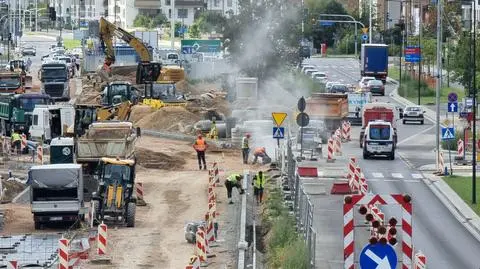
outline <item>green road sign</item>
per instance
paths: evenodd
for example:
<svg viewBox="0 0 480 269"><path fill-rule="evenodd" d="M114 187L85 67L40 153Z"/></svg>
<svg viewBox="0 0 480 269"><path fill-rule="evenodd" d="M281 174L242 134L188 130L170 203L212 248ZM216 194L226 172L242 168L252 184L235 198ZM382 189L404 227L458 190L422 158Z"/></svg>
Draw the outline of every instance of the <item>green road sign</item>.
<svg viewBox="0 0 480 269"><path fill-rule="evenodd" d="M221 41L219 40L201 40L194 39L190 40L181 40L181 49L183 54L191 54L197 52L208 52L212 53L221 51Z"/></svg>

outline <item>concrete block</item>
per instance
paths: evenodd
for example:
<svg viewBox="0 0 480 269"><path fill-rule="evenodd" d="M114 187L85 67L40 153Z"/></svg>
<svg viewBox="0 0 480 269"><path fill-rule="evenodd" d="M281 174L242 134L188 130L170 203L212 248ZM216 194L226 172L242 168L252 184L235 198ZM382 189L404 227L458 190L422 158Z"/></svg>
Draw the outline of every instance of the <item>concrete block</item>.
<svg viewBox="0 0 480 269"><path fill-rule="evenodd" d="M325 184L321 183L304 183L303 185L306 193L309 195L325 195L326 193L326 188Z"/></svg>

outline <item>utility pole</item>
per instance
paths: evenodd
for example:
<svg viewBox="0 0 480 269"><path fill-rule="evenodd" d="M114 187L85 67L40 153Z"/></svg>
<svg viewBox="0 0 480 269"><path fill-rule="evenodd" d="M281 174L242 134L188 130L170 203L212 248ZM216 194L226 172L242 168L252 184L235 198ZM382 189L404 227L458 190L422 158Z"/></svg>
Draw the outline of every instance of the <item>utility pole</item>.
<svg viewBox="0 0 480 269"><path fill-rule="evenodd" d="M476 204L476 164L477 164L476 160L477 150L476 145L477 141L476 134L476 121L477 117L476 113L477 107L476 96L477 98L476 79L476 10L477 0L473 0L473 55L472 60L473 58L473 103L472 101L473 107L473 128L472 132L473 138L473 145L472 150L473 148L472 167L472 204Z"/></svg>
<svg viewBox="0 0 480 269"><path fill-rule="evenodd" d="M422 32L423 28L422 25L423 17L423 13L422 0L419 0L419 36L418 45L420 54L420 58L418 64L418 105L421 105L420 95L421 93L421 82L422 64L422 50L421 46Z"/></svg>
<svg viewBox="0 0 480 269"><path fill-rule="evenodd" d="M441 69L442 71L441 62L442 35L441 31L442 15L442 0L437 0L437 49L436 53L437 61L437 70L436 93L436 145L437 159L438 161L440 150L440 93L442 80L442 76ZM475 140L474 143L475 144Z"/></svg>
<svg viewBox="0 0 480 269"><path fill-rule="evenodd" d="M304 0L302 0L301 4L302 8L302 18L301 25L302 39L305 38L304 33L304 27L305 15Z"/></svg>
<svg viewBox="0 0 480 269"><path fill-rule="evenodd" d="M369 42L371 45L372 41L372 0L369 0Z"/></svg>
<svg viewBox="0 0 480 269"><path fill-rule="evenodd" d="M175 40L175 5L175 0L171 0L171 49L174 50L175 48L174 44Z"/></svg>
<svg viewBox="0 0 480 269"><path fill-rule="evenodd" d="M35 32L38 32L38 0L35 0Z"/></svg>

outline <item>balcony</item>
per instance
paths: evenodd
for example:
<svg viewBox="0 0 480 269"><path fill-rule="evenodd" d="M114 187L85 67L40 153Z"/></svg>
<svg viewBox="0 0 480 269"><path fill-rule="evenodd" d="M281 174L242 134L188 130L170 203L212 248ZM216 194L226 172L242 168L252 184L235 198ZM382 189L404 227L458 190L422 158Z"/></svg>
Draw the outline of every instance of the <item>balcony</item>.
<svg viewBox="0 0 480 269"><path fill-rule="evenodd" d="M175 6L178 7L183 7L187 6L192 7L203 7L204 5L204 0L176 0L175 2Z"/></svg>
<svg viewBox="0 0 480 269"><path fill-rule="evenodd" d="M159 9L161 8L160 1L158 0L135 0L134 2L134 6L135 8L146 9Z"/></svg>

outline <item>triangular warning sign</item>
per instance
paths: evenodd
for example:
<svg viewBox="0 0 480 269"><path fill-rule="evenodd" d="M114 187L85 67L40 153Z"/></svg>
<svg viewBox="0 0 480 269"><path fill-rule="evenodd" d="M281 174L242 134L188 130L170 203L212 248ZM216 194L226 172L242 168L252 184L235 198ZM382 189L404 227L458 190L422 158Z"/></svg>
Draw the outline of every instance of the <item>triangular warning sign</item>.
<svg viewBox="0 0 480 269"><path fill-rule="evenodd" d="M444 139L453 139L455 138L453 134L452 133L449 128L447 128L443 136Z"/></svg>
<svg viewBox="0 0 480 269"><path fill-rule="evenodd" d="M274 121L274 122L277 126L281 126L287 116L287 113L279 112L274 112L272 113L272 117Z"/></svg>
<svg viewBox="0 0 480 269"><path fill-rule="evenodd" d="M276 132L275 130L273 137L276 138L283 138L284 136L284 135L281 128L276 128Z"/></svg>

